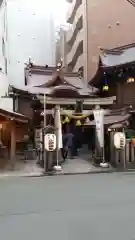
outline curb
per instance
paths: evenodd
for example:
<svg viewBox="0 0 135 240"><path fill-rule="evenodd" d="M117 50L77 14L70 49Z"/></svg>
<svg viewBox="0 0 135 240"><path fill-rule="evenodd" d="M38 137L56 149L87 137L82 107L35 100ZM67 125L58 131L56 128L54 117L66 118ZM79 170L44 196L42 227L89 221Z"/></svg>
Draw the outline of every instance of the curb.
<svg viewBox="0 0 135 240"><path fill-rule="evenodd" d="M125 173L134 172L135 174L135 169L123 169L125 170L119 169L108 169L104 170L99 170L84 172L67 172L63 173L65 172L61 173L63 172L59 173L55 172L51 173L45 173L44 176L56 176L71 175L83 175L88 174L86 175L91 174L101 174L106 173L104 174L109 173Z"/></svg>
<svg viewBox="0 0 135 240"><path fill-rule="evenodd" d="M134 172L135 174L135 169L127 169L123 170L119 169L107 169L109 170L105 169L107 170L99 170L84 172L62 172L56 173L58 172L52 172L44 173L40 175L31 175L31 176L29 175L24 177L38 177L53 176L62 176L66 175L64 176L73 175L83 175L88 174L86 175L91 174L101 174L105 173L103 174L110 173L125 173Z"/></svg>
<svg viewBox="0 0 135 240"><path fill-rule="evenodd" d="M45 176L44 172L43 174L38 174L40 175L34 174L6 174L0 175L0 179L6 178L10 178L9 177L11 178L16 177L14 178L19 177L24 177L22 178L27 177L32 177L36 178L37 177L41 177Z"/></svg>
<svg viewBox="0 0 135 240"><path fill-rule="evenodd" d="M21 177L25 178L23 177L30 178L37 178L51 176L59 176L78 175L99 174L116 173L135 173L135 169L108 169L104 170L102 169L100 170L91 171L85 172L57 172L59 173L55 172L50 172L38 174L26 174L14 175L16 174L10 175L6 174L2 176L1 174L0 177L0 178L17 177Z"/></svg>

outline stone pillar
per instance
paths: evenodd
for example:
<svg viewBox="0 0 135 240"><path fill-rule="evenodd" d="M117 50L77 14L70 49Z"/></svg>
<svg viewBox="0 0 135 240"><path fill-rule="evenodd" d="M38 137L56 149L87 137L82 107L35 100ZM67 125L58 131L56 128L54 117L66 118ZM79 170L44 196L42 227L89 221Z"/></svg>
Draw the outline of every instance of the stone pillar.
<svg viewBox="0 0 135 240"><path fill-rule="evenodd" d="M99 144L98 137L96 131L96 125L95 127L95 149L96 157L101 158L102 156L102 150Z"/></svg>
<svg viewBox="0 0 135 240"><path fill-rule="evenodd" d="M11 125L11 139L10 154L10 159L11 167L14 167L16 158L16 136L15 125L13 122Z"/></svg>
<svg viewBox="0 0 135 240"><path fill-rule="evenodd" d="M60 162L61 151L60 150L62 147L62 137L61 126L60 111L60 107L61 106L57 105L55 107L55 126L56 142L56 161L58 165Z"/></svg>
<svg viewBox="0 0 135 240"><path fill-rule="evenodd" d="M114 142L114 133L112 130L110 133L110 163L114 166L116 166L115 155L116 149L115 151Z"/></svg>
<svg viewBox="0 0 135 240"><path fill-rule="evenodd" d="M95 126L95 156L97 160L97 163L101 162L103 159L104 154L104 150L100 145L97 134L96 125ZM100 105L96 105L95 108L95 110L101 110ZM104 135L104 130L103 133Z"/></svg>

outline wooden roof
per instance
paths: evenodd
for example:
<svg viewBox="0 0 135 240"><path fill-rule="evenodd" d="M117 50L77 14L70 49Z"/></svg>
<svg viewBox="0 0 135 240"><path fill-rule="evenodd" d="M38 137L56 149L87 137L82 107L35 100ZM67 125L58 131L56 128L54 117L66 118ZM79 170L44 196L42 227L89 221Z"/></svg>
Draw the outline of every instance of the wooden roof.
<svg viewBox="0 0 135 240"><path fill-rule="evenodd" d="M101 52L100 57L101 65L104 67L114 67L124 65L135 62L135 43L130 44L126 45L111 49L101 49L102 53Z"/></svg>
<svg viewBox="0 0 135 240"><path fill-rule="evenodd" d="M35 86L38 87L38 86L43 87L48 87L53 86L53 85L57 79L58 76L61 80L62 81L67 83L70 85L76 85L76 78L77 80L77 86L75 87L81 88L82 86L82 78L81 80L79 77L79 75L77 72L73 73L67 73L63 67L58 69L57 67L44 66L32 65L33 66L29 65L25 67L25 75L27 86L29 83L29 76L30 78L34 75L35 76L36 74L36 82ZM39 78L40 75L42 75L44 79L44 82L40 83ZM72 81L69 80L72 79Z"/></svg>
<svg viewBox="0 0 135 240"><path fill-rule="evenodd" d="M25 78L26 86L12 86L17 92L17 88L19 91L19 89L28 93L35 94L41 94L52 95L55 91L60 92L60 91L65 93L65 90L75 92L79 95L88 97L88 96L96 94L99 90L94 87L88 86L85 86L84 79L76 72L72 73L70 72L66 72L64 68L63 67L59 68L58 67L40 66L35 65L31 64L28 64L25 68Z"/></svg>
<svg viewBox="0 0 135 240"><path fill-rule="evenodd" d="M96 86L101 84L98 84L101 82L103 75L103 73L111 70L112 72L114 69L118 69L122 67L126 67L131 66L129 65L135 66L135 43L132 43L130 44L118 47L111 49L101 49L101 53L99 57L99 63L97 71L94 77L88 83Z"/></svg>
<svg viewBox="0 0 135 240"><path fill-rule="evenodd" d="M11 111L11 110L0 108L0 117L7 119L13 120L17 122L26 123L30 120L27 116L20 114L16 112Z"/></svg>

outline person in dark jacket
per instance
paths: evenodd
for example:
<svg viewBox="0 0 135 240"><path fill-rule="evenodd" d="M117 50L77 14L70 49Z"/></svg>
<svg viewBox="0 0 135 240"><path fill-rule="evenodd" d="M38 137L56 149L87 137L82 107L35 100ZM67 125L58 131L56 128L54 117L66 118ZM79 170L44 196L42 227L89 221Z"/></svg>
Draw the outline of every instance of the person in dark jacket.
<svg viewBox="0 0 135 240"><path fill-rule="evenodd" d="M65 133L67 134L63 134L63 145L62 152L62 156L64 160L67 158L69 152L69 157L72 158L73 158L73 141L74 137L73 133L69 132Z"/></svg>
<svg viewBox="0 0 135 240"><path fill-rule="evenodd" d="M66 144L68 151L70 159L71 158L73 158L73 141L74 137L73 133L69 132L66 134L67 141Z"/></svg>
<svg viewBox="0 0 135 240"><path fill-rule="evenodd" d="M63 148L61 150L61 154L64 161L66 160L68 154L67 143L67 138L65 133L63 132L62 138L63 144Z"/></svg>

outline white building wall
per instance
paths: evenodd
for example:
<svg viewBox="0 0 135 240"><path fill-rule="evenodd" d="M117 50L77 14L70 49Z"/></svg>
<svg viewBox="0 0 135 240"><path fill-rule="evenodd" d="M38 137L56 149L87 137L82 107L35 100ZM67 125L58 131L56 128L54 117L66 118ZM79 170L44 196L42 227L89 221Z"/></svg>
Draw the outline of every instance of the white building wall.
<svg viewBox="0 0 135 240"><path fill-rule="evenodd" d="M0 31L3 32L0 36L0 64L4 65L2 58L2 46L1 42L2 35L5 36L5 58L7 58L7 74L10 84L18 85L19 86L24 85L24 63L28 62L29 56L34 63L34 64L41 65L49 65L54 66L56 62L55 57L56 48L54 20L52 16L50 7L47 6L47 2L44 0L32 1L34 0L6 0L7 4L6 5L3 3L1 8L0 15L0 25L4 26L4 21L3 12L5 12L5 23L6 21L5 32L7 34L4 34L4 29L0 26Z"/></svg>
<svg viewBox="0 0 135 240"><path fill-rule="evenodd" d="M6 98L5 96L4 98L0 98L0 108L11 111L13 111L13 99L8 97Z"/></svg>
<svg viewBox="0 0 135 240"><path fill-rule="evenodd" d="M3 24L4 20L4 9L2 8L0 8L0 68L1 66L3 70L4 66L4 59L2 51L2 36L4 36L4 28Z"/></svg>
<svg viewBox="0 0 135 240"><path fill-rule="evenodd" d="M5 65L4 50L6 55L6 47L3 46L3 41L5 37L4 26L4 18L5 16L4 9L2 6L0 9L0 67L2 70L2 71L0 70L0 97L5 95L6 92L7 94L8 88L8 79L6 75L4 74L5 72Z"/></svg>

